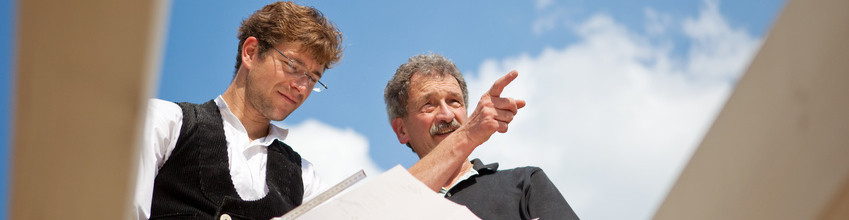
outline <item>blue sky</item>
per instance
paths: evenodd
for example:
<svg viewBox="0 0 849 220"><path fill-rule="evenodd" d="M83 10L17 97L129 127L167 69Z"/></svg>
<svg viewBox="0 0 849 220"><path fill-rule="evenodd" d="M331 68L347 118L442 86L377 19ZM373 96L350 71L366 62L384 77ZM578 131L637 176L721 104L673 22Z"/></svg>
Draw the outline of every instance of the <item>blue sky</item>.
<svg viewBox="0 0 849 220"><path fill-rule="evenodd" d="M330 89L321 93L313 93L306 103L280 124L292 130L291 140L306 158L316 158L333 180L348 172L349 167L367 167L378 172L399 164L409 168L417 157L397 141L388 124L382 97L385 84L398 66L411 56L426 52L436 52L452 59L466 76L469 83L471 105L494 79L512 69L519 69L520 75L504 94L529 100L527 109L520 112L507 134L497 134L475 154L488 162L501 162L503 167L538 165L546 171L579 215L589 219L649 218L704 133L783 5L783 0L720 1L575 1L368 1L355 3L338 1L296 1L319 9L343 31L345 53L340 63L321 79ZM205 102L223 92L232 77L237 42L236 33L240 21L269 2L265 1L224 2L173 1L156 97L171 101ZM14 1L1 0L0 6L0 135L2 202L0 212L6 213L8 194L8 155L12 120L14 24ZM651 158L652 164L633 157ZM632 182L635 187L615 183ZM621 209L618 213L604 212L612 209ZM629 203L644 204L625 208Z"/></svg>

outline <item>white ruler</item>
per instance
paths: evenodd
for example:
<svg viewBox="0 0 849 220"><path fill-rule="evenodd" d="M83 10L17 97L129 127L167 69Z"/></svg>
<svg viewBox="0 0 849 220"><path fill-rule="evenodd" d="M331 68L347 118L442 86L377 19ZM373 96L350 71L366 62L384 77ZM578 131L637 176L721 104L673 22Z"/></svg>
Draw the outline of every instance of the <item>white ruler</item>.
<svg viewBox="0 0 849 220"><path fill-rule="evenodd" d="M281 217L273 218L273 220L291 220L295 219L299 217L313 208L321 204L346 189L358 182L366 177L365 171L361 170L355 173L327 190L323 192L311 200L301 205L290 211Z"/></svg>

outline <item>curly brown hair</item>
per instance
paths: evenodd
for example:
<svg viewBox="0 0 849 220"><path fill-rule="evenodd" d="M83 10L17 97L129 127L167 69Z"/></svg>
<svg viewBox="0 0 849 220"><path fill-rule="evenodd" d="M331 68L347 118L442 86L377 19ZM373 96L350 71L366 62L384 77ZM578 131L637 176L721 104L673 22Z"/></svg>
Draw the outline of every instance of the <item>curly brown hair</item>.
<svg viewBox="0 0 849 220"><path fill-rule="evenodd" d="M259 53L263 54L279 43L286 42L300 44L307 54L311 54L316 61L326 69L332 68L332 65L339 61L342 55L342 37L341 33L330 20L324 17L322 13L315 8L297 5L291 2L274 2L257 11L242 22L238 35L239 43L235 67L237 72L242 62L240 53L245 40L252 36L258 39Z"/></svg>

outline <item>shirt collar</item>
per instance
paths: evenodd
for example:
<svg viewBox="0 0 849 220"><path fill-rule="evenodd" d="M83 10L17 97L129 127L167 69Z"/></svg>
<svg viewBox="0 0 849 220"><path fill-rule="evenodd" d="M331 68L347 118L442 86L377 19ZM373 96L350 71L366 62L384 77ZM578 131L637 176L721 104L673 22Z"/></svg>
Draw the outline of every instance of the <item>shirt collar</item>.
<svg viewBox="0 0 849 220"><path fill-rule="evenodd" d="M496 171L499 165L498 163L484 164L483 163L480 159L476 158L472 160L473 166L473 170L475 170L479 172L492 172Z"/></svg>
<svg viewBox="0 0 849 220"><path fill-rule="evenodd" d="M479 175L479 170L483 170L478 168L479 165L483 166L480 160L477 158L470 162L474 163L473 164L473 168L464 173L459 179L450 186L447 188L442 187L438 193L440 195L441 195L445 196L449 191L460 183L474 176ZM493 172L497 167L497 162L494 169L493 167Z"/></svg>
<svg viewBox="0 0 849 220"><path fill-rule="evenodd" d="M228 123L240 132L247 134L247 132L243 125L240 121L232 112L229 108L228 105L220 94L214 101L218 107L221 114L224 122ZM259 141L260 145L266 146L270 145L275 140L284 141L288 134L288 129L281 128L273 124L269 124L269 128L267 136L252 141L250 142Z"/></svg>

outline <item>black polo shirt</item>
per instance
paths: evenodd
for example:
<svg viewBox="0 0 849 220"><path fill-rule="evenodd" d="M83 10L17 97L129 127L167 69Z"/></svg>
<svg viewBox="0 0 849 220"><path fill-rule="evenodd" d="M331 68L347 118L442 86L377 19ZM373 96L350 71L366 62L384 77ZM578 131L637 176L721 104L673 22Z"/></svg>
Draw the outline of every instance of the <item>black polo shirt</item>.
<svg viewBox="0 0 849 220"><path fill-rule="evenodd" d="M562 195L541 169L537 167L523 167L505 170L497 170L499 164L495 163L485 165L478 159L472 160L473 167L479 174L470 177L457 184L446 193L445 197L454 202L467 206L474 214L483 219L531 219L538 218L542 220L555 219L579 219Z"/></svg>

